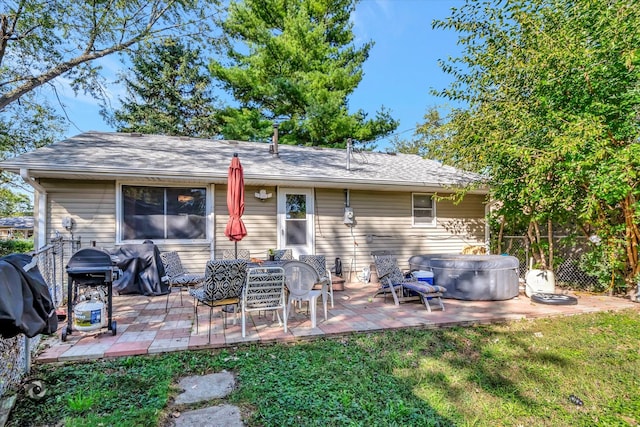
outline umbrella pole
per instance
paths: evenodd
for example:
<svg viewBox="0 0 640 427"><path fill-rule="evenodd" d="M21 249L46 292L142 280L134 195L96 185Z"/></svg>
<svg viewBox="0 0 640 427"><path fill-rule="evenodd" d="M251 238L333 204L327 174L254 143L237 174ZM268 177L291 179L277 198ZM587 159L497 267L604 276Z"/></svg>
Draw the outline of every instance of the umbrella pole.
<svg viewBox="0 0 640 427"><path fill-rule="evenodd" d="M238 256L237 245L237 241L234 241L235 257L237 260Z"/></svg>

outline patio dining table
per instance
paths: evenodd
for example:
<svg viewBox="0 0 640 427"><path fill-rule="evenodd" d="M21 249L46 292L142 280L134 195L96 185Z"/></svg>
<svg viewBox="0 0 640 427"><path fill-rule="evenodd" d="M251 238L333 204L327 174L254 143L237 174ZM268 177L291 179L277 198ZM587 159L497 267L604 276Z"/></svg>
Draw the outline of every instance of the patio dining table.
<svg viewBox="0 0 640 427"><path fill-rule="evenodd" d="M247 263L247 270L251 269L265 267L283 267L289 262L294 261L298 262L295 260L260 260L259 262L255 262L251 261ZM317 285L321 285L321 290L323 301L327 301L328 295L328 288L329 286L327 282L319 282L314 284L314 288ZM285 281L285 288L287 285ZM325 315L326 318L326 312Z"/></svg>

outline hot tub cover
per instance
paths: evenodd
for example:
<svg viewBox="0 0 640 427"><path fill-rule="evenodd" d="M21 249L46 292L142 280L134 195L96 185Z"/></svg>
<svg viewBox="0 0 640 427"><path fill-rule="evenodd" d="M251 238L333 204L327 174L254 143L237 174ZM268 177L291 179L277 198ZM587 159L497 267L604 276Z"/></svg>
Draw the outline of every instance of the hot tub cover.
<svg viewBox="0 0 640 427"><path fill-rule="evenodd" d="M503 300L513 298L519 294L518 274L519 270L519 260L513 256L490 255L443 254L415 255L408 260L412 270L431 270L434 274L434 284L446 287L444 297L465 300Z"/></svg>

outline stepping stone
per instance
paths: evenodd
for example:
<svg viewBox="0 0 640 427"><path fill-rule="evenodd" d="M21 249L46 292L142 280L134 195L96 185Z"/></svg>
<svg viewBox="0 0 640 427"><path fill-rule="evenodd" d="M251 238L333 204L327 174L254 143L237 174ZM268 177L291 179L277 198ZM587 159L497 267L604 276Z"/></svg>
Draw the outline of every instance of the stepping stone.
<svg viewBox="0 0 640 427"><path fill-rule="evenodd" d="M226 427L243 427L244 425L241 419L241 415L239 410L236 406L225 404L182 413L178 418L173 419L175 427L201 427L205 426Z"/></svg>
<svg viewBox="0 0 640 427"><path fill-rule="evenodd" d="M185 391L176 397L174 404L178 405L223 398L227 396L235 387L235 378L230 372L222 371L223 372L200 376L185 377L179 382L179 386Z"/></svg>

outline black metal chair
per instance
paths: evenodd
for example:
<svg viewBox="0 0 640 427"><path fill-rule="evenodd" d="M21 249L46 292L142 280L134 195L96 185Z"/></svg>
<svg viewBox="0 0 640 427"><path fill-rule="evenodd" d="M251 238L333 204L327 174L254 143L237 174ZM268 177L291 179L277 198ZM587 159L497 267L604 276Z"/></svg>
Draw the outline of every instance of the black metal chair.
<svg viewBox="0 0 640 427"><path fill-rule="evenodd" d="M247 275L247 261L235 259L233 260L212 260L207 262L205 272L204 285L198 288L188 290L190 294L195 300L195 310L196 333L198 333L198 306L202 304L209 307L209 341L210 343L211 330L212 312L214 307L219 307L234 306L234 315L238 312L237 307L240 302L240 300ZM222 309L223 313L223 324L226 328L226 311Z"/></svg>
<svg viewBox="0 0 640 427"><path fill-rule="evenodd" d="M169 283L169 288L178 287L180 288L180 304L183 305L182 290L187 289L191 286L199 286L203 283L205 276L204 274L196 274L188 272L183 266L178 253L174 251L166 252L159 254L165 271L166 277ZM165 310L166 312L168 309L169 297L171 292L168 292Z"/></svg>

